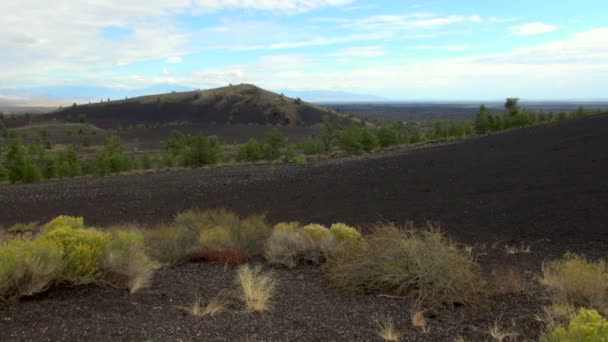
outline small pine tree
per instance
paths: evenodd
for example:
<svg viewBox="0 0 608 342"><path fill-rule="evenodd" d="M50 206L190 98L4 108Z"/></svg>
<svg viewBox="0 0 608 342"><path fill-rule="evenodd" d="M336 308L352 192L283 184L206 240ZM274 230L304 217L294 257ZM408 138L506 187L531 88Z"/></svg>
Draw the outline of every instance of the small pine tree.
<svg viewBox="0 0 608 342"><path fill-rule="evenodd" d="M219 152L219 140L215 137L207 137L202 134L198 134L193 140L191 145L183 152L183 158L184 166L195 167L199 167L204 165L216 163Z"/></svg>
<svg viewBox="0 0 608 342"><path fill-rule="evenodd" d="M141 168L145 170L147 170L151 168L152 166L151 158L149 154L148 153L144 153L142 156L141 161Z"/></svg>
<svg viewBox="0 0 608 342"><path fill-rule="evenodd" d="M277 129L278 128L273 128L266 132L264 137L265 151L265 156L267 160L274 160L279 158L281 153L281 149L286 146L287 139L284 134Z"/></svg>
<svg viewBox="0 0 608 342"><path fill-rule="evenodd" d="M474 126L477 134L485 134L489 132L492 128L492 118L490 110L486 106L482 104L479 109L479 111L475 119Z"/></svg>

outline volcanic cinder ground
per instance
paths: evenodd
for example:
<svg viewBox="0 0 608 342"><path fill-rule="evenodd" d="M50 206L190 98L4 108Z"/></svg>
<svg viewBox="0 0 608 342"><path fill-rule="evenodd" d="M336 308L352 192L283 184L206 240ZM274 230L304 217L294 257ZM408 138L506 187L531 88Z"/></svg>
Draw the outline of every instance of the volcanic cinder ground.
<svg viewBox="0 0 608 342"><path fill-rule="evenodd" d="M136 222L151 225L170 220L176 212L193 207L210 208L222 206L242 214L267 212L270 222L291 221L330 223L339 221L367 228L381 220L403 223L412 220L421 224L427 221L437 223L451 238L475 246L483 273L489 274L495 267L513 265L524 268L532 281L543 260L574 250L590 257L604 256L608 243L608 115L529 128L519 129L449 144L430 145L363 157L327 160L305 165L252 165L123 175L104 178L84 178L27 185L0 185L0 224L7 226L17 222L44 221L60 214L83 215L89 225L104 225L121 222ZM521 339L535 338L543 327L534 319L544 301L541 290L532 285L528 294L484 296L479 306L440 310L430 313L431 332L426 335L410 326L408 301L374 296L344 297L333 294L327 287L319 269L307 267L295 271L277 270L279 285L274 308L270 313L258 315L246 314L240 308L213 318L190 318L181 307L188 304L198 290L208 299L223 288L233 286L234 270L212 265L188 265L159 271L150 288L134 295L115 289L93 287L57 288L35 298L11 306L0 306L0 340L38 340L266 341L309 340L369 341L378 340L374 318L379 315L393 316L406 333L407 340L452 340L459 335L468 340L489 341L488 327L497 321L506 328L517 331ZM531 253L508 255L504 250L505 245L530 245Z"/></svg>

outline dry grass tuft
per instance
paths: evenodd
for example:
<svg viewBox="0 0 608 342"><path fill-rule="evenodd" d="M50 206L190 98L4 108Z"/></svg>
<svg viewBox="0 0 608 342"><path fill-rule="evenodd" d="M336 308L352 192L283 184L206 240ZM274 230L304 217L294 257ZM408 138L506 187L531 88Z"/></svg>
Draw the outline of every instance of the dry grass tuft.
<svg viewBox="0 0 608 342"><path fill-rule="evenodd" d="M576 312L576 307L570 304L564 303L554 303L550 305L543 307L543 311L541 315L537 316L537 320L545 324L549 331L560 326L567 324L569 320Z"/></svg>
<svg viewBox="0 0 608 342"><path fill-rule="evenodd" d="M203 310L202 314L208 316L213 316L222 312L226 311L229 307L232 301L230 292L225 291L221 291L220 293L210 300Z"/></svg>
<svg viewBox="0 0 608 342"><path fill-rule="evenodd" d="M204 309L202 305L202 301L199 295L196 295L191 305L185 308L187 312L196 317L202 317L204 314Z"/></svg>
<svg viewBox="0 0 608 342"><path fill-rule="evenodd" d="M494 291L500 294L523 293L528 289L528 283L524 274L519 268L512 266L507 267L500 267L493 271L491 277L491 285Z"/></svg>
<svg viewBox="0 0 608 342"><path fill-rule="evenodd" d="M389 318L381 320L376 320L376 324L378 325L379 329L378 334L384 341L389 342L395 342L399 341L402 335L402 332L398 330L392 318Z"/></svg>
<svg viewBox="0 0 608 342"><path fill-rule="evenodd" d="M262 312L270 309L270 303L276 284L273 274L269 272L265 273L262 270L261 266L250 267L249 265L244 265L239 268L237 274L237 280L240 290L241 298L245 304L248 311L253 312Z"/></svg>
<svg viewBox="0 0 608 342"><path fill-rule="evenodd" d="M553 301L559 303L569 303L578 306L591 307L601 309L605 309L608 305L608 269L605 260L590 261L582 256L574 254L567 254L560 259L543 264L541 283L548 289L552 296Z"/></svg>
<svg viewBox="0 0 608 342"><path fill-rule="evenodd" d="M505 252L507 255L522 254L527 254L531 253L531 246L523 243L519 244L521 245L505 245Z"/></svg>
<svg viewBox="0 0 608 342"><path fill-rule="evenodd" d="M424 311L422 310L417 309L412 311L411 316L411 322L412 326L413 326L421 331L421 332L426 333L430 332L430 328L427 323L426 317L424 315Z"/></svg>
<svg viewBox="0 0 608 342"><path fill-rule="evenodd" d="M516 333L502 330L499 325L497 320L495 321L493 326L491 326L488 332L496 342L501 342L509 340L514 340L517 335Z"/></svg>

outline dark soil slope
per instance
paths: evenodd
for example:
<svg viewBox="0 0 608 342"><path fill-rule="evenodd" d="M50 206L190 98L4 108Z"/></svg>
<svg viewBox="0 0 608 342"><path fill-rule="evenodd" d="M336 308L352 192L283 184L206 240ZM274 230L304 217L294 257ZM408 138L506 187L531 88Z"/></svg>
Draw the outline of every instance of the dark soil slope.
<svg viewBox="0 0 608 342"><path fill-rule="evenodd" d="M603 116L517 130L456 143L412 149L381 156L326 161L305 166L291 165L266 165L187 170L174 172L127 175L98 179L82 179L51 182L29 185L0 185L0 224L7 225L21 221L46 220L63 213L85 216L90 224L107 224L119 221L136 221L152 223L171 219L176 212L193 207L205 208L223 206L244 213L267 211L271 220L295 220L328 223L338 221L365 225L383 219L401 222L412 219L422 222L428 219L438 222L455 237L470 241L507 239L531 241L543 239L566 243L607 241L608 203L608 116Z"/></svg>
<svg viewBox="0 0 608 342"><path fill-rule="evenodd" d="M73 106L54 113L43 116L43 119L54 118L61 120L70 120L75 121L85 118L87 122L92 123L103 128L114 127L118 125L124 125L186 121L194 123L239 124L259 124L306 125L320 122L323 115L329 114L338 115L332 110L264 90L253 85L242 84L235 86L231 86L201 91L179 92L146 96L129 99L93 104Z"/></svg>

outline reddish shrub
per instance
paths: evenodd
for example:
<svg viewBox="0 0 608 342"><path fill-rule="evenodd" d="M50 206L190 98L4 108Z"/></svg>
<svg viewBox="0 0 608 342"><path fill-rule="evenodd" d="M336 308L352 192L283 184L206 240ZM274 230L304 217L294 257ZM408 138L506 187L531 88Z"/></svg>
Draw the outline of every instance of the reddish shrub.
<svg viewBox="0 0 608 342"><path fill-rule="evenodd" d="M231 249L223 249L219 250L208 250L191 252L189 255L190 262L208 262L215 263L228 264L234 266L242 264L249 260L249 255L243 251Z"/></svg>

